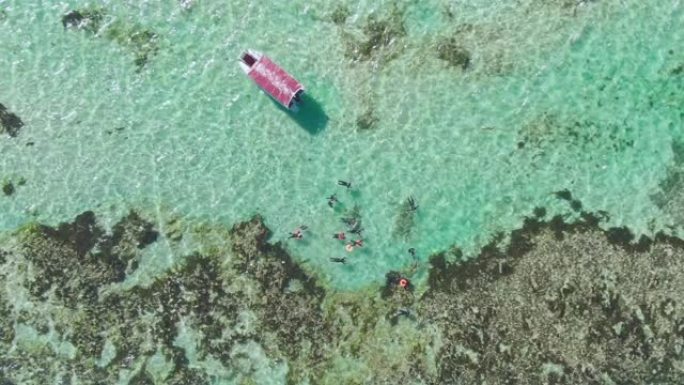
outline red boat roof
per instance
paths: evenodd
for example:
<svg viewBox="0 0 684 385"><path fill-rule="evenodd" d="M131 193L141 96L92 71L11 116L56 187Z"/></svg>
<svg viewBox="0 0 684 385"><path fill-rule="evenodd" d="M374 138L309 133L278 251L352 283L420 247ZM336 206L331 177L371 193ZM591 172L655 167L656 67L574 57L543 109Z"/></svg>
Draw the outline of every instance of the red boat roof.
<svg viewBox="0 0 684 385"><path fill-rule="evenodd" d="M295 79L267 57L263 55L252 67L248 75L261 87L284 106L289 108L291 102L295 95L299 90L303 90L303 86Z"/></svg>

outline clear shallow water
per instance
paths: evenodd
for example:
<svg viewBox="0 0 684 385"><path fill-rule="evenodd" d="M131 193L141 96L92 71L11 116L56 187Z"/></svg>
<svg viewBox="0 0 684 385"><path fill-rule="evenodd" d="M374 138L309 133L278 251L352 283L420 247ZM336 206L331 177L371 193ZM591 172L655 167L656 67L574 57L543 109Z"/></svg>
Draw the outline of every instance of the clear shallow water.
<svg viewBox="0 0 684 385"><path fill-rule="evenodd" d="M67 10L84 7L85 2L66 3L1 1L0 50L0 100L27 123L18 137L0 139L0 176L22 175L27 181L12 197L0 199L0 229L11 230L32 219L56 224L90 208L114 218L129 207L145 207L148 211L173 212L194 220L231 224L260 212L280 240L299 224L312 228L304 243L289 242L292 253L339 288L355 288L381 280L387 270L405 267L411 262L405 250L414 246L422 257L455 244L473 253L497 231L515 229L536 205L547 207L552 212L569 212L567 204L554 198L551 192L567 188L589 209L611 212L610 225L625 225L646 233L673 223L652 201L672 159L671 140L681 138L684 80L670 72L684 61L684 5L676 0L647 4L635 1L586 2L574 9L559 2L472 1L465 4L430 1L402 3L407 34L397 43L404 46L397 58L387 63L353 62L344 56L343 30L327 20L338 2L199 2L187 13L176 3L103 2L103 7L114 20L149 29L159 34L159 51L142 71L136 72L133 53L112 41L76 31L64 31L60 19ZM264 51L303 82L323 112L302 111L305 123L296 121L278 108L243 75L234 60L247 46ZM347 207L360 206L367 246L348 255L349 266L330 265L328 257L346 255L341 244L331 239L331 233L341 230L340 213L328 209L325 198L334 191ZM469 70L449 68L435 56L439 37L456 35L473 56ZM411 194L420 206L410 238L400 241L391 235L402 203ZM370 12L387 13L391 2L350 4L351 14L344 31L359 35ZM370 131L358 131L355 120L372 103L379 124ZM336 186L337 179L351 179L357 187L352 194ZM324 127L305 120L326 116ZM535 138L519 149L525 133ZM581 139L568 134L574 126Z"/></svg>

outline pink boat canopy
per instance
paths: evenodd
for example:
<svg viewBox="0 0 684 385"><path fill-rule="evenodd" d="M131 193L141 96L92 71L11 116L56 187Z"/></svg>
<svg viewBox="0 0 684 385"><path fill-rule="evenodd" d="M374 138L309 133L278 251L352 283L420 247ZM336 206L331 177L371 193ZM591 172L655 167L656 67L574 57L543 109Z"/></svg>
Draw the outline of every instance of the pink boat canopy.
<svg viewBox="0 0 684 385"><path fill-rule="evenodd" d="M240 65L244 72L251 78L267 93L282 105L291 110L296 111L299 103L301 95L304 91L304 87L295 79L270 59L261 53L250 49L243 53L240 60Z"/></svg>

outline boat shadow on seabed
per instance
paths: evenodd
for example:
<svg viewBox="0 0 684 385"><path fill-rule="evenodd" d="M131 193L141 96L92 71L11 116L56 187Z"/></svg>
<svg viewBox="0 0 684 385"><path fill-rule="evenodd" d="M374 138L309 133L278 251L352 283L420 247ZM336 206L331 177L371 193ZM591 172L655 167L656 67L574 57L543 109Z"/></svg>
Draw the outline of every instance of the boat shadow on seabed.
<svg viewBox="0 0 684 385"><path fill-rule="evenodd" d="M278 108L286 114L301 127L311 134L314 135L320 133L327 125L329 119L319 102L308 94L304 93L301 97L301 101L298 112L294 112L284 107L276 101L272 99L271 100Z"/></svg>

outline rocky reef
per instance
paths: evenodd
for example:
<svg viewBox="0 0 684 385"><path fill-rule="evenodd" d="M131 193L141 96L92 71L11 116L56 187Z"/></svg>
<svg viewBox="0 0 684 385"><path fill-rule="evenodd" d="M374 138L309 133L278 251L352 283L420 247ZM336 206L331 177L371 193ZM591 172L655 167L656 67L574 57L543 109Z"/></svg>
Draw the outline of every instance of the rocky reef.
<svg viewBox="0 0 684 385"><path fill-rule="evenodd" d="M684 291L684 241L662 234L636 240L627 228L600 229L603 215L587 213L569 191L555 193L579 213L580 219L569 224L560 216L549 218L541 207L518 230L498 236L476 256L468 259L457 247L431 257L427 287L417 288L400 271L388 272L384 286L347 294L325 288L323 283L294 260L281 243L269 243L270 231L258 215L222 233L223 241L187 254L168 270L145 283L125 285L146 262L146 248L166 238L155 223L132 211L107 230L99 224L95 213L85 211L69 223L52 226L32 223L0 245L0 279L5 283L0 293L0 348L7 352L0 360L0 380L9 383L114 383L122 379L131 384L208 384L218 380L241 384L258 383L277 374L262 374L264 368L283 368L277 381L288 384L391 383L422 384L460 383L523 384L681 383L684 341L684 313L677 293ZM358 210L350 210L347 220L360 220ZM266 362L256 360L253 352L262 352Z"/></svg>
<svg viewBox="0 0 684 385"><path fill-rule="evenodd" d="M568 224L559 216L550 219L528 218L522 228L513 232L507 244L499 238L483 249L478 257L463 263L447 264L444 253L433 256L428 290L419 305L423 315L438 324L443 335L439 366L439 383L511 383L604 384L679 383L684 377L681 369L684 313L675 293L684 290L684 243L661 233L653 239L642 237L636 242L627 228L599 229L599 216L582 212L582 220Z"/></svg>
<svg viewBox="0 0 684 385"><path fill-rule="evenodd" d="M0 133L4 132L11 137L16 137L21 129L24 125L23 121L15 114L7 109L3 104L0 104Z"/></svg>
<svg viewBox="0 0 684 385"><path fill-rule="evenodd" d="M142 70L148 63L151 58L157 54L159 48L158 43L158 35L154 32L141 26L114 19L106 23L108 16L105 9L99 8L89 8L80 10L73 10L69 12L62 17L62 24L65 29L74 29L84 31L95 36L100 36L116 43L122 47L132 52L135 57L134 62L138 72Z"/></svg>
<svg viewBox="0 0 684 385"><path fill-rule="evenodd" d="M407 35L403 20L404 10L395 3L387 12L379 15L373 14L368 15L363 25L360 29L360 34L353 30L346 27L345 23L350 13L348 9L342 6L338 6L331 15L331 20L339 26L346 28L342 30L342 40L345 47L345 56L355 62L364 62L373 61L379 63L385 63L397 57L402 51L401 39Z"/></svg>
<svg viewBox="0 0 684 385"><path fill-rule="evenodd" d="M522 126L518 133L518 149L524 149L545 150L562 142L572 148L584 149L589 148L597 150L602 149L606 151L621 152L634 146L634 127L626 126L611 123L587 121L564 122L552 113L545 113L533 118Z"/></svg>
<svg viewBox="0 0 684 385"><path fill-rule="evenodd" d="M467 69L470 65L471 61L471 53L463 47L455 37L442 38L437 45L437 57L440 59L445 61L450 67L459 68L463 70Z"/></svg>

